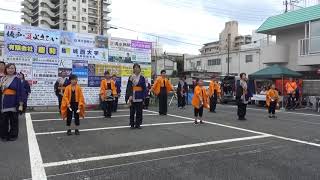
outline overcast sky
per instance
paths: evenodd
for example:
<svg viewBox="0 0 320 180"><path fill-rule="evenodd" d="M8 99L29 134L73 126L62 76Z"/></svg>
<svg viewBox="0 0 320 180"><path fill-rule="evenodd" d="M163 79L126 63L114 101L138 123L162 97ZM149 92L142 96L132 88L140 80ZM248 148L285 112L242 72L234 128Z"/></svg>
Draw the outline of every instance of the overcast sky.
<svg viewBox="0 0 320 180"><path fill-rule="evenodd" d="M219 34L223 29L225 21L234 20L239 21L239 30L240 34L251 34L253 30L257 29L267 17L281 13L284 8L282 4L282 0L264 0L262 1L252 0L164 0L112 0L111 13L112 20L110 24L122 28L110 30L112 36L135 39L153 41L157 41L156 37L144 33L153 34L159 36L159 41L163 46L165 51L170 52L174 52L194 54L198 54L198 50L202 46L196 46L212 41L218 40ZM10 23L19 24L21 21L19 13L9 12L0 10L0 23ZM21 0L0 0L1 8L16 10L21 10ZM142 33L134 32L135 30ZM1 30L4 26L0 26ZM190 44L180 43L185 42ZM130 29L131 31L124 29Z"/></svg>

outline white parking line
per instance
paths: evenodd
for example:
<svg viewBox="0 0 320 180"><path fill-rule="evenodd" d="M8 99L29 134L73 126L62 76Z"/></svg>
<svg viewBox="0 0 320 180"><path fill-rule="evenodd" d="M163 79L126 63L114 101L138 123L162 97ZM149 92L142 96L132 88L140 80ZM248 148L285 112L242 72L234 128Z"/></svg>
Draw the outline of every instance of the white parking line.
<svg viewBox="0 0 320 180"><path fill-rule="evenodd" d="M276 135L271 134L257 131L241 128L233 126L226 125L218 123L208 122L210 121L203 121L205 122L209 124L210 124L223 127L234 129L242 131L254 133L263 135L267 135L280 139L288 141L290 141L303 144L308 145L319 147L320 147L320 144L318 144L310 142L297 139L290 138ZM169 114L167 114L168 116L175 117L183 119L191 120L195 120L192 118L181 116ZM147 112L152 112L150 111L149 111ZM155 112L154 110L153 112Z"/></svg>
<svg viewBox="0 0 320 180"><path fill-rule="evenodd" d="M31 121L35 122L40 122L55 121L60 121L63 119L59 118L61 119L46 119L34 120ZM85 119L95 119L104 118L104 116L94 116L96 117L92 116L94 117L85 117ZM124 117L128 117L131 115L113 115L112 118ZM153 116L158 115L153 113L151 114L143 114L143 116Z"/></svg>
<svg viewBox="0 0 320 180"><path fill-rule="evenodd" d="M221 152L221 151L238 149L242 148L255 146L266 145L271 143L274 141L267 141L269 142L257 143L239 146L235 146L226 148L216 149L205 151L196 152L192 153L177 155L173 156L169 156L161 158L150 159L146 160L132 162L128 163L120 164L95 168L82 170L76 171L71 171L64 173L50 175L46 176L49 178L61 176L65 176L69 175L82 173L86 172L90 172L98 170L104 170L113 168L117 168L121 167L134 165L141 164L158 161L175 159L177 158L181 158L191 156L205 154L217 152ZM26 180L32 180L30 179L23 179Z"/></svg>
<svg viewBox="0 0 320 180"><path fill-rule="evenodd" d="M31 115L36 114L59 114L59 112L57 111L50 111L48 112L30 112ZM104 112L101 110L94 110L90 111L86 111L86 113L100 112ZM117 110L117 112L127 112L130 110L128 109L121 109Z"/></svg>
<svg viewBox="0 0 320 180"><path fill-rule="evenodd" d="M109 159L113 159L132 156L142 155L167 151L178 150L189 148L193 148L197 147L206 146L225 143L243 141L257 139L266 138L271 136L268 135L261 135L257 136L254 136L239 138L230 139L215 141L206 142L193 144L190 144L175 146L160 148L138 151L125 153L110 155L93 157L78 159L69 160L56 162L46 163L43 165L46 167L53 167L66 165L94 161L104 160Z"/></svg>
<svg viewBox="0 0 320 180"><path fill-rule="evenodd" d="M27 129L28 143L30 160L32 179L35 180L45 180L47 179L46 174L44 167L42 158L39 147L36 137L32 122L31 115L28 113L27 112L25 116L26 118L26 125Z"/></svg>
<svg viewBox="0 0 320 180"><path fill-rule="evenodd" d="M141 127L158 126L172 125L185 124L190 124L193 122L189 121L184 121L180 122L176 122L162 123L146 124L141 125ZM130 127L128 126L117 126L113 127L106 127L100 128L84 129L80 129L81 132L95 131L104 130L122 129L126 129ZM66 131L54 131L52 132L48 132L36 133L36 135L46 135L59 134L66 133Z"/></svg>
<svg viewBox="0 0 320 180"><path fill-rule="evenodd" d="M311 116L320 117L320 114L316 114L304 113L295 112L281 111L277 111L277 113L291 114L302 115L307 116ZM264 109L250 108L246 108L248 109L256 111L267 111ZM221 107L236 108L237 108L237 106L229 105L225 106L219 105Z"/></svg>

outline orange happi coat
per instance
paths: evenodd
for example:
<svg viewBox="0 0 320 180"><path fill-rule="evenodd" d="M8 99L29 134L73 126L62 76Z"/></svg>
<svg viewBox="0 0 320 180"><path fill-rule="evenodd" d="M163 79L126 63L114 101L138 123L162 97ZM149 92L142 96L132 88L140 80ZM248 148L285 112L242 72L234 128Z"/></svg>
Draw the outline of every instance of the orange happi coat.
<svg viewBox="0 0 320 180"><path fill-rule="evenodd" d="M275 100L277 103L279 100L279 95L277 90L275 90L271 89L267 91L266 98L266 104L269 108L271 101L271 99Z"/></svg>
<svg viewBox="0 0 320 180"><path fill-rule="evenodd" d="M220 98L221 94L221 89L219 84L217 84L219 83L215 81L211 81L209 85L208 93L209 97L212 97L214 94L215 89L217 92L217 94Z"/></svg>
<svg viewBox="0 0 320 180"><path fill-rule="evenodd" d="M72 85L68 85L65 89L61 105L61 115L63 120L65 120L67 117L68 105L70 105L72 90ZM77 104L78 102L78 107L80 111L79 114L80 117L84 118L85 114L85 102L82 90L80 86L78 85L76 85L75 88L75 97Z"/></svg>
<svg viewBox="0 0 320 180"><path fill-rule="evenodd" d="M157 97L159 95L161 87L163 87L164 85L164 81L165 83L165 88L166 86L167 92L168 94L171 91L173 91L173 87L170 81L166 78L158 77L155 82L151 89L151 91L153 91Z"/></svg>
<svg viewBox="0 0 320 180"><path fill-rule="evenodd" d="M111 85L112 95L115 96L117 95L117 89L115 85L115 82L112 80L107 80L105 79L101 81L100 90L100 95L102 100L104 100L106 97L107 83L111 83Z"/></svg>
<svg viewBox="0 0 320 180"><path fill-rule="evenodd" d="M208 108L209 108L208 97L206 90L206 88L204 87L196 86L194 90L194 95L192 100L192 104L195 108L199 109L201 105L201 100L203 103L203 107Z"/></svg>
<svg viewBox="0 0 320 180"><path fill-rule="evenodd" d="M285 86L286 90L288 94L295 93L296 88L297 90L297 86L296 82L287 82Z"/></svg>

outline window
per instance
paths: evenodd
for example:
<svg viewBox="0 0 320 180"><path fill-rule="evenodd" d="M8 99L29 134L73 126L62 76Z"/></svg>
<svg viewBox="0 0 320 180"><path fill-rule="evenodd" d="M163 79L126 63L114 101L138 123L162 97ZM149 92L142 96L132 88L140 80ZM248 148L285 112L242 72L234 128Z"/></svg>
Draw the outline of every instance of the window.
<svg viewBox="0 0 320 180"><path fill-rule="evenodd" d="M320 21L313 21L315 22L311 22L310 36L313 37L320 37Z"/></svg>
<svg viewBox="0 0 320 180"><path fill-rule="evenodd" d="M201 66L201 61L197 61L197 66Z"/></svg>
<svg viewBox="0 0 320 180"><path fill-rule="evenodd" d="M253 55L246 55L245 59L246 57L246 63L253 62Z"/></svg>
<svg viewBox="0 0 320 180"><path fill-rule="evenodd" d="M83 8L83 12L86 12L88 10L85 8Z"/></svg>
<svg viewBox="0 0 320 180"><path fill-rule="evenodd" d="M76 20L76 16L72 16L72 19L75 20Z"/></svg>
<svg viewBox="0 0 320 180"><path fill-rule="evenodd" d="M310 37L310 53L320 53L320 21L313 21L315 22L311 22Z"/></svg>
<svg viewBox="0 0 320 180"><path fill-rule="evenodd" d="M82 0L82 3L86 3L86 0Z"/></svg>
<svg viewBox="0 0 320 180"><path fill-rule="evenodd" d="M86 26L82 26L82 30L86 30Z"/></svg>
<svg viewBox="0 0 320 180"><path fill-rule="evenodd" d="M82 21L86 21L86 17L82 17Z"/></svg>
<svg viewBox="0 0 320 180"><path fill-rule="evenodd" d="M73 11L76 11L76 7L73 7Z"/></svg>
<svg viewBox="0 0 320 180"><path fill-rule="evenodd" d="M221 65L221 59L210 59L212 60L208 60L208 66Z"/></svg>
<svg viewBox="0 0 320 180"><path fill-rule="evenodd" d="M76 25L72 25L72 28L75 29L76 29Z"/></svg>
<svg viewBox="0 0 320 180"><path fill-rule="evenodd" d="M230 56L229 61L230 64L232 60L232 59ZM228 58L226 58L226 63L228 63Z"/></svg>

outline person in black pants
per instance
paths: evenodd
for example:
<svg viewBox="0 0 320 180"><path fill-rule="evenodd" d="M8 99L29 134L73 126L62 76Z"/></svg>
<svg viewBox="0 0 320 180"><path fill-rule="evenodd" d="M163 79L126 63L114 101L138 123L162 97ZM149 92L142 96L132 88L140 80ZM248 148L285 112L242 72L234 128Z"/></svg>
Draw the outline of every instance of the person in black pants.
<svg viewBox="0 0 320 180"><path fill-rule="evenodd" d="M76 127L75 130L75 134L78 135L80 134L79 130L80 122L80 117L84 118L84 111L85 103L84 98L81 87L77 84L78 79L76 75L71 75L70 78L71 84L66 87L65 89L61 107L61 111L62 119L66 119L66 124L68 128L67 132L67 136L72 135L71 130L71 126L72 118L74 118L74 122Z"/></svg>
<svg viewBox="0 0 320 180"><path fill-rule="evenodd" d="M126 102L129 102L130 108L130 126L133 130L133 128L141 129L141 126L143 118L143 104L146 94L147 89L146 88L146 84L144 76L140 75L141 69L139 64L134 64L133 69L133 74L129 77L126 90ZM136 114L136 121L134 121L134 117Z"/></svg>
<svg viewBox="0 0 320 180"><path fill-rule="evenodd" d="M180 81L179 81L177 89L178 103L178 107L182 109L183 108L185 107L186 103L186 97L188 90L188 86L186 82L185 83L186 78L187 77L184 76L180 77Z"/></svg>
<svg viewBox="0 0 320 180"><path fill-rule="evenodd" d="M268 91L266 95L266 103L268 107L269 118L273 118L277 117L275 115L275 110L277 106L279 99L279 95L277 90L275 90L275 86L273 83L272 85Z"/></svg>
<svg viewBox="0 0 320 180"><path fill-rule="evenodd" d="M148 109L150 103L151 93L151 84L149 83L147 78L145 78L146 83L146 87L147 91L146 89L146 94L144 102L144 107L142 108L147 109Z"/></svg>
<svg viewBox="0 0 320 180"><path fill-rule="evenodd" d="M121 79L118 80L117 77L118 76L114 74L112 77L112 79L115 83L117 94L118 95L114 97L113 110L113 112L117 112L118 106L118 100L120 96L121 92Z"/></svg>
<svg viewBox="0 0 320 180"><path fill-rule="evenodd" d="M238 120L246 120L245 115L246 117L246 110L249 98L248 94L248 90L246 74L245 73L241 73L240 76L240 82L237 86L236 99L238 107L237 116L238 114Z"/></svg>
<svg viewBox="0 0 320 180"><path fill-rule="evenodd" d="M114 97L117 96L116 87L115 88L115 83L111 78L110 74L107 70L105 73L105 79L101 81L100 90L100 96L102 101L104 105L103 106L104 116L107 118L111 118L113 109Z"/></svg>
<svg viewBox="0 0 320 180"><path fill-rule="evenodd" d="M159 100L159 115L167 115L167 108L168 104L167 103L168 93L173 90L173 87L169 80L166 77L166 71L164 70L161 71L161 76L158 78L157 79L152 88L152 91L158 96Z"/></svg>

